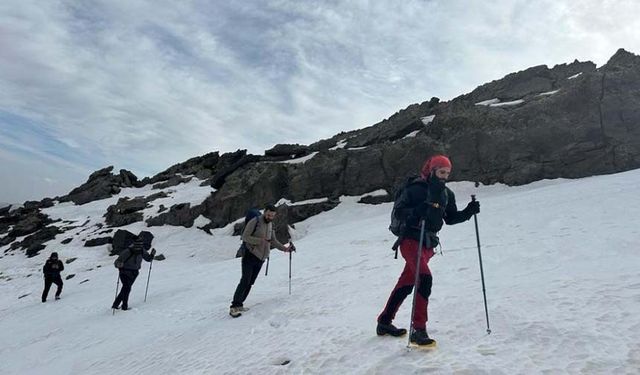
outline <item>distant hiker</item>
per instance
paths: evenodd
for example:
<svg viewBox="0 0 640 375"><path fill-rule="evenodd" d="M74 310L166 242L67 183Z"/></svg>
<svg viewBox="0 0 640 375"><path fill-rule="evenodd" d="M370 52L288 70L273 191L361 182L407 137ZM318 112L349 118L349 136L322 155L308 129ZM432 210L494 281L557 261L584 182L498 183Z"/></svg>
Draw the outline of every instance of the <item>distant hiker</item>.
<svg viewBox="0 0 640 375"><path fill-rule="evenodd" d="M272 222L276 215L276 206L269 204L265 206L264 214L253 218L248 222L243 231L242 238L247 250L242 257L242 276L234 294L229 313L233 317L238 317L243 312L247 310L243 305L256 279L265 260L269 255L272 246L284 252L291 252L296 250L292 244L285 246L278 241L276 237Z"/></svg>
<svg viewBox="0 0 640 375"><path fill-rule="evenodd" d="M151 247L151 243L153 239L153 234L147 231L142 231L128 248L122 251L114 263L115 267L119 269L119 277L122 283L122 289L115 299L112 305L112 309L119 309L122 302L122 310L129 310L128 301L131 288L139 273L143 259L148 262L151 262L156 253L156 249L151 249L150 254L148 251Z"/></svg>
<svg viewBox="0 0 640 375"><path fill-rule="evenodd" d="M56 284L57 288L55 295L55 300L60 299L60 295L63 287L63 282L60 273L64 270L64 266L62 262L58 259L58 252L52 252L49 258L45 263L43 268L44 278L45 283L44 288L42 295L42 302L45 303L52 283Z"/></svg>
<svg viewBox="0 0 640 375"><path fill-rule="evenodd" d="M410 342L420 345L432 345L436 342L429 337L426 330L428 299L431 293L432 277L428 264L439 241L437 234L444 222L449 225L460 223L468 220L480 211L479 201L471 201L462 212L457 210L454 193L444 185L451 174L452 164L446 156L436 155L426 161L421 170L421 176L408 184L394 205L394 217L402 222L402 232L400 236L400 252L405 261L405 266L382 312L378 317L377 335L401 336L407 333L406 329L396 328L392 322L400 306L413 289L415 281L415 276L421 228L420 221L425 220L425 231L419 268L419 280L414 313L412 317L412 329Z"/></svg>

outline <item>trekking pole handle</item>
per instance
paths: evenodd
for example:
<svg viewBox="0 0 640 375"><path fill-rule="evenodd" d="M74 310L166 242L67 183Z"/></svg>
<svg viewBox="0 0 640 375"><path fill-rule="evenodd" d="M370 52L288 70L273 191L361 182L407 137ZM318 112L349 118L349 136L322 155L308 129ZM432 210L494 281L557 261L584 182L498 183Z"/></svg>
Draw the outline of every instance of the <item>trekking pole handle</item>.
<svg viewBox="0 0 640 375"><path fill-rule="evenodd" d="M476 196L477 195L473 194L471 196L472 201L476 201Z"/></svg>

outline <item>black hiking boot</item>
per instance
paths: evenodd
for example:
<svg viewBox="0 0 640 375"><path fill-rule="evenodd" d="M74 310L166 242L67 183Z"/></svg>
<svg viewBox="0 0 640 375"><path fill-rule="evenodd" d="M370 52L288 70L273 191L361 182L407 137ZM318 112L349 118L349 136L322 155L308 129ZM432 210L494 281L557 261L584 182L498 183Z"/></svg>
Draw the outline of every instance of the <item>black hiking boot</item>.
<svg viewBox="0 0 640 375"><path fill-rule="evenodd" d="M379 336L390 335L395 337L399 337L405 335L407 332L407 330L403 328L398 328L393 325L394 324L388 323L390 324L386 324L379 322L378 322L376 330L377 335Z"/></svg>
<svg viewBox="0 0 640 375"><path fill-rule="evenodd" d="M422 346L430 346L435 345L435 340L431 339L428 335L425 329L421 329L423 330L414 330L411 335L410 338L410 342L417 345Z"/></svg>

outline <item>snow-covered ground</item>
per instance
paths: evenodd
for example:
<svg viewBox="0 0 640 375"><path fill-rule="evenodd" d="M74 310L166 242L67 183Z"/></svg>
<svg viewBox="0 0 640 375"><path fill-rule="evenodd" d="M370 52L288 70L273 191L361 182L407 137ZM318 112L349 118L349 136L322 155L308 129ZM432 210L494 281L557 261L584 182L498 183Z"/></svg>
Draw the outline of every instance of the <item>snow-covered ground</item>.
<svg viewBox="0 0 640 375"><path fill-rule="evenodd" d="M214 231L212 237L197 228L165 227L148 228L156 235L154 247L168 259L154 262L147 303L142 303L149 264L145 263L131 295L131 311L112 313L110 308L115 292L117 274L106 246L85 249L77 239L67 245L56 245L67 236L58 236L41 255L27 260L22 254L0 258L0 374L381 374L637 374L640 368L640 261L640 201L638 194L640 170L576 180L543 181L520 187L485 186L475 189L471 183L451 183L460 206L464 206L473 192L483 204L479 222L491 331L487 334L473 220L441 231L444 255L435 256L430 263L434 278L427 330L439 343L433 352L406 349L406 338L376 337L374 323L403 267L390 249L394 239L387 229L391 204L363 205L354 197L344 197L337 208L297 224L294 237L298 252L293 255L291 284L292 292L289 296L288 255L273 251L268 276L260 275L245 305L251 309L237 320L228 316L228 305L240 276L240 260L233 258L240 240L230 236L231 226ZM64 275L75 274L65 285L61 300L40 303L42 283L40 269L49 253L56 249L62 259L79 258L65 267ZM83 206L54 206L47 212L74 221L90 216L96 223L112 199ZM394 323L408 327L411 300L407 298ZM201 199L196 183L182 195ZM139 222L126 228L136 232L144 227Z"/></svg>

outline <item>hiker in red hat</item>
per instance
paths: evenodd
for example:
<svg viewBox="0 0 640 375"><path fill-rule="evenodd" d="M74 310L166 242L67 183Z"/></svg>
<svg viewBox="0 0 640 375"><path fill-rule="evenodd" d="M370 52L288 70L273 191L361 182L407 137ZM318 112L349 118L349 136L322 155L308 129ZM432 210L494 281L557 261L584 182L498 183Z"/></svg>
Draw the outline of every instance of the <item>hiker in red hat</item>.
<svg viewBox="0 0 640 375"><path fill-rule="evenodd" d="M399 232L400 253L405 260L405 266L382 312L378 317L377 335L403 336L407 333L406 329L395 327L392 322L400 306L413 289L415 281L418 251L422 251L418 273L418 285L414 313L412 317L412 329L410 341L418 345L427 346L435 345L435 341L428 336L426 329L428 299L431 293L432 277L428 264L439 241L437 234L444 223L451 225L460 223L468 220L480 211L479 201L471 201L464 210L458 212L454 193L445 186L452 169L451 161L445 155L437 155L427 159L421 170L421 176L410 182L405 186L397 197L392 215L392 226L397 224L399 229L393 232ZM424 220L425 228L422 248L418 249L420 240L421 228L420 223Z"/></svg>

